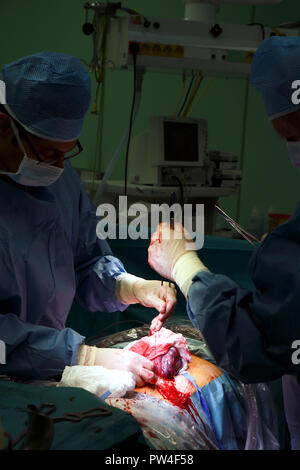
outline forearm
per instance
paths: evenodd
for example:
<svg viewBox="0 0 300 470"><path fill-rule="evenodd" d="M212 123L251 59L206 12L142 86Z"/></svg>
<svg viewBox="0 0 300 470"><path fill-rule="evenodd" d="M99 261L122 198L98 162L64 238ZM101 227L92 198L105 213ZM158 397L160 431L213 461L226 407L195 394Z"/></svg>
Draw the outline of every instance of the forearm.
<svg viewBox="0 0 300 470"><path fill-rule="evenodd" d="M266 299L256 295L250 291L239 287L236 283L226 276L203 272L199 272L195 277L188 294L187 309L189 316L195 327L200 330L218 365L244 382L261 382L275 379L286 373L293 373L294 367L291 360L290 344L278 344L275 318L273 330L268 324L268 303ZM282 325L283 330L287 327Z"/></svg>
<svg viewBox="0 0 300 470"><path fill-rule="evenodd" d="M83 307L91 311L108 311L106 312L122 311L126 309L127 305L123 302L120 301L116 294L116 287L117 279L121 274L126 273L124 266L119 259L111 255L106 255L88 263L76 268L76 283L77 287L75 300Z"/></svg>
<svg viewBox="0 0 300 470"><path fill-rule="evenodd" d="M53 328L23 322L15 314L0 314L0 339L5 343L6 349L6 364L0 365L0 373L15 377L34 379L45 379L59 375L63 372L65 365L73 365L77 363L79 345L84 342L84 337L69 328L59 331Z"/></svg>

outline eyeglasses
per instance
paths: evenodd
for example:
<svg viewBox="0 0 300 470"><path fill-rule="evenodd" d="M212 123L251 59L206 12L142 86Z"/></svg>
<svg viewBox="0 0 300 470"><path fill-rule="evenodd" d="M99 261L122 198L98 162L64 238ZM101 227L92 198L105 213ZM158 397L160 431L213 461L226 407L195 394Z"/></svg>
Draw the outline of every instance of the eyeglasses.
<svg viewBox="0 0 300 470"><path fill-rule="evenodd" d="M61 157L58 157L50 161L50 160L45 161L45 159L42 159L34 145L28 137L28 132L14 119L10 116L18 130L20 137L24 138L29 147L40 163L46 163L50 165L54 165L61 161ZM70 151L65 153L64 156L63 161L68 160L77 156L83 151L83 148L78 139L74 147L77 147L77 151L74 152ZM59 152L62 153L64 152Z"/></svg>
<svg viewBox="0 0 300 470"><path fill-rule="evenodd" d="M49 159L45 160L41 158L37 150L31 141L24 134L24 138L28 144L30 148L39 161L40 162L46 163L52 165L54 165L61 161L61 160L60 156L52 160ZM83 150L83 148L80 143L78 139L74 147L77 147L77 151L73 152L74 153L67 152L64 156L63 161L65 161L75 157L80 154Z"/></svg>

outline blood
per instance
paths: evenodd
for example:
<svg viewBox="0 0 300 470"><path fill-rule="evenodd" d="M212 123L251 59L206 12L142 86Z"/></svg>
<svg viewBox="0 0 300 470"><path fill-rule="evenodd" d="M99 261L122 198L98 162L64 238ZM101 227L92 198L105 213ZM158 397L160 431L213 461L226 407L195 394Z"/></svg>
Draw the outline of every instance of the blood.
<svg viewBox="0 0 300 470"><path fill-rule="evenodd" d="M151 430L147 430L150 437L158 439L156 438L158 438Z"/></svg>
<svg viewBox="0 0 300 470"><path fill-rule="evenodd" d="M132 412L131 407L133 403L131 402L133 401L128 400L124 400L123 406L123 410L128 413L131 414L132 414Z"/></svg>
<svg viewBox="0 0 300 470"><path fill-rule="evenodd" d="M151 246L156 243L159 242L157 243L161 243L161 239L159 235L157 238L153 237L150 243L150 247Z"/></svg>
<svg viewBox="0 0 300 470"><path fill-rule="evenodd" d="M204 423L192 402L189 393L184 393L179 391L176 387L174 378L170 380L166 379L161 379L157 385L157 389L162 396L169 401L174 405L186 411L192 418L195 423L198 424L195 415L198 417L201 422L206 433L207 431Z"/></svg>
<svg viewBox="0 0 300 470"><path fill-rule="evenodd" d="M183 393L179 391L176 387L174 378L172 379L164 379L162 377L157 385L157 389L162 396L176 406L177 406L182 409L185 407L185 403L189 398L189 393Z"/></svg>
<svg viewBox="0 0 300 470"><path fill-rule="evenodd" d="M189 415L190 413L190 415L197 424L196 418L195 420L193 413L192 415L191 411L193 411L194 412L197 417L198 417L202 424L207 435L207 432L206 427L197 410L193 404L191 400L191 398L189 398L189 402L188 405L190 409Z"/></svg>
<svg viewBox="0 0 300 470"><path fill-rule="evenodd" d="M121 402L121 406L124 411L130 414L132 414L132 412L131 405L132 407L135 403L135 400L131 399L132 400L122 399L115 399L115 403ZM108 401L108 402L110 406L115 406L112 402L110 398Z"/></svg>

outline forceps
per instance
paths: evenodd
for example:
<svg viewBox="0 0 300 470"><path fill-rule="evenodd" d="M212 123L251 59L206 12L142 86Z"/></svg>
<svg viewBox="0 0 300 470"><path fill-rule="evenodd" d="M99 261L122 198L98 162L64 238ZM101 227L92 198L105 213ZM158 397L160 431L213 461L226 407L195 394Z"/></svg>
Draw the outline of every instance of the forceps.
<svg viewBox="0 0 300 470"><path fill-rule="evenodd" d="M260 240L256 237L248 232L244 229L236 222L227 215L219 206L215 205L214 206L222 217L244 238L250 243L254 246L257 246L256 243L260 243Z"/></svg>

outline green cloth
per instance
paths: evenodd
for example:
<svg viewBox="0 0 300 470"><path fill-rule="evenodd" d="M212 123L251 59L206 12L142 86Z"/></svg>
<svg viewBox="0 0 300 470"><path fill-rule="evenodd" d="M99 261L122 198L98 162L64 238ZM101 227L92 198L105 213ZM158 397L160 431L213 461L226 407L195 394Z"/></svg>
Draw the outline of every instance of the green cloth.
<svg viewBox="0 0 300 470"><path fill-rule="evenodd" d="M112 411L111 415L105 416L85 418L79 422L65 421L54 423L54 436L50 450L95 450L118 449L126 444L127 450L130 446L147 448L139 426L132 416L118 409L109 406L96 396L80 388L70 387L41 386L2 381L0 385L0 416L4 431L10 434L14 440L27 428L28 414L26 407L29 403L38 407L43 403L54 403L57 409L49 415L51 418L60 417L67 413L76 413L100 406ZM15 448L20 449L23 439Z"/></svg>

